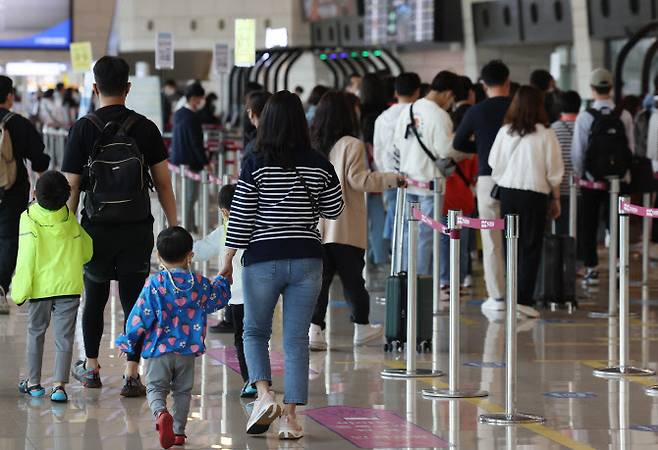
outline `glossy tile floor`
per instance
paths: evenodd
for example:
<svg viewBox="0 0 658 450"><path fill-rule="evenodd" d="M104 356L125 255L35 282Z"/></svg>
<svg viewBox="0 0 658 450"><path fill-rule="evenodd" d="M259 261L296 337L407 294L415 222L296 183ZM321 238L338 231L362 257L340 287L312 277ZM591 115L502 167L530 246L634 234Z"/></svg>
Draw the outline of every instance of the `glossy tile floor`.
<svg viewBox="0 0 658 450"><path fill-rule="evenodd" d="M241 380L233 368L231 335L210 335L208 354L197 360L197 376L188 430L188 449L225 448L250 449L305 448L314 450L364 448L557 449L658 449L658 400L644 395L644 387L656 381L654 377L612 381L594 377L591 369L617 361L617 320L587 318L587 311L607 305L607 281L602 278L600 291L581 292L580 309L574 313L542 311L542 319L519 323L518 339L518 410L545 416L545 425L497 427L477 423L479 414L501 411L505 402L504 321L502 314L489 320L479 312L483 289L481 280L462 303L460 386L488 390L490 397L447 401L423 399L421 388L446 386L447 377L409 381L382 380L380 370L404 365L403 353L384 353L381 344L357 349L352 348L349 312L336 283L330 310L330 351L311 354L310 401L302 420L307 436L298 442L281 443L273 433L257 437L245 436L246 402L239 399ZM121 329L122 317L118 300L108 303L101 361L105 387L101 390L86 390L74 383L69 387L70 403L57 407L48 400L30 400L17 393L16 383L24 368L26 310L14 309L9 317L0 317L0 450L18 449L97 450L133 450L158 448L152 417L143 399L120 399L122 363L112 342ZM631 288L631 309L638 314L631 319L631 359L639 366L656 368L658 331L656 312L658 292L645 290L646 301L642 304L640 287ZM371 275L372 320L382 323L385 309L379 300L385 274L380 272ZM447 303L439 320L439 343L435 367L447 371ZM281 345L279 324L272 342L276 389L283 387L280 366ZM419 367L433 367L431 352L419 356ZM46 355L44 379L52 368L52 351ZM636 254L632 266L632 279L639 276L639 260ZM76 353L83 355L81 330L77 330ZM658 286L658 276L652 273L652 286Z"/></svg>

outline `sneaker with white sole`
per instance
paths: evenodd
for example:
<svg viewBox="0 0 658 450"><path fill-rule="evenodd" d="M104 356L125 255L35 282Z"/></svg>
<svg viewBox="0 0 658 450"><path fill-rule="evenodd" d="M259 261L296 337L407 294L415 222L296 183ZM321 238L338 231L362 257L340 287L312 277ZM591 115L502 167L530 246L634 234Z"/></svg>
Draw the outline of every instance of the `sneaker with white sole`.
<svg viewBox="0 0 658 450"><path fill-rule="evenodd" d="M587 270L583 278L582 283L588 286L597 286L599 283L599 271L594 268L587 268Z"/></svg>
<svg viewBox="0 0 658 450"><path fill-rule="evenodd" d="M279 421L279 430L278 435L280 440L296 440L302 438L304 435L302 427L298 423L296 419L292 419L287 415L282 415Z"/></svg>
<svg viewBox="0 0 658 450"><path fill-rule="evenodd" d="M500 311L504 311L506 308L506 304L504 299L499 299L489 298L481 304L481 310Z"/></svg>
<svg viewBox="0 0 658 450"><path fill-rule="evenodd" d="M309 349L312 351L325 351L327 348L327 344L325 336L325 332L320 326L315 324L311 324L309 330Z"/></svg>
<svg viewBox="0 0 658 450"><path fill-rule="evenodd" d="M539 318L540 314L538 310L537 310L533 307L525 305L519 304L516 305L517 314L519 314L529 318Z"/></svg>
<svg viewBox="0 0 658 450"><path fill-rule="evenodd" d="M462 287L467 289L473 287L473 279L471 275L466 275L462 284Z"/></svg>
<svg viewBox="0 0 658 450"><path fill-rule="evenodd" d="M262 434L268 431L271 424L280 416L282 411L281 406L277 404L272 393L268 393L254 402L251 414L247 424L246 433L249 434Z"/></svg>
<svg viewBox="0 0 658 450"><path fill-rule="evenodd" d="M384 334L384 330L381 325L361 324L354 324L354 337L353 342L355 346L360 346L376 340L381 338Z"/></svg>
<svg viewBox="0 0 658 450"><path fill-rule="evenodd" d="M6 293L2 287L0 287L0 315L8 315L10 311L10 310L7 298Z"/></svg>

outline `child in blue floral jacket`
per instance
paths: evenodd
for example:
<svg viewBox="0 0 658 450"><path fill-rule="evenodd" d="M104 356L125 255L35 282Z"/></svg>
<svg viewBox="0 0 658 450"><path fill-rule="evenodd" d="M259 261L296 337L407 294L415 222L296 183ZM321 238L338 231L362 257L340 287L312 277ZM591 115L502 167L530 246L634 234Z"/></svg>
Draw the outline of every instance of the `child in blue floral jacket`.
<svg viewBox="0 0 658 450"><path fill-rule="evenodd" d="M207 315L226 306L231 296L228 282L222 277L217 277L213 282L190 270L193 244L192 236L182 227L172 227L162 231L157 238L157 248L162 270L149 278L127 320L125 333L117 338L116 343L123 353L133 353L136 344L143 339L142 357L146 362L147 400L156 420L156 429L159 433L161 446L166 449L174 445L185 445L185 430L194 380L195 357L204 354L207 319ZM172 418L166 407L166 398L171 389L173 393L174 405Z"/></svg>

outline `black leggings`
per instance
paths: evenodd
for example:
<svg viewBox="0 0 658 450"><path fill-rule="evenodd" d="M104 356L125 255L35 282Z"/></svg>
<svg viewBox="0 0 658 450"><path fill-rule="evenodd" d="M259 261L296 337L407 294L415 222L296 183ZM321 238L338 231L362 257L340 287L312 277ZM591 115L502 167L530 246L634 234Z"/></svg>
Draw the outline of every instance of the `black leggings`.
<svg viewBox="0 0 658 450"><path fill-rule="evenodd" d="M86 275L84 279L85 287L85 304L82 317L82 324L86 358L98 359L101 339L104 329L104 310L109 298L110 286L110 281L98 282L90 280ZM133 307L137 300L146 280L147 274L141 273L133 273L135 274L119 275L118 280L120 301L124 314L124 326ZM133 362L139 362L142 345L142 340L135 345L135 353L127 355L127 360Z"/></svg>
<svg viewBox="0 0 658 450"><path fill-rule="evenodd" d="M230 311L232 316L232 320L234 328L234 344L236 348L237 356L240 368L241 375L244 382L249 381L249 375L244 353L243 338L244 304L237 304L235 305L231 305Z"/></svg>

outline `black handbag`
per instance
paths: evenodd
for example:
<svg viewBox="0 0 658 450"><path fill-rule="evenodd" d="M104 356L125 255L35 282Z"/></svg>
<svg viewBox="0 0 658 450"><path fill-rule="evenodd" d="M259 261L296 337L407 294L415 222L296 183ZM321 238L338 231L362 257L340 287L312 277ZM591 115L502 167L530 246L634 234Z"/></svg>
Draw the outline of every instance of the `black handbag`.
<svg viewBox="0 0 658 450"><path fill-rule="evenodd" d="M640 156L632 156L630 171L631 180L629 188L629 193L634 194L640 194L654 192L656 189L656 179L655 179L651 160L648 158Z"/></svg>
<svg viewBox="0 0 658 450"><path fill-rule="evenodd" d="M490 193L491 198L495 199L496 200L500 200L500 186L496 184L495 184L492 189Z"/></svg>

